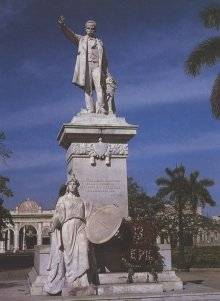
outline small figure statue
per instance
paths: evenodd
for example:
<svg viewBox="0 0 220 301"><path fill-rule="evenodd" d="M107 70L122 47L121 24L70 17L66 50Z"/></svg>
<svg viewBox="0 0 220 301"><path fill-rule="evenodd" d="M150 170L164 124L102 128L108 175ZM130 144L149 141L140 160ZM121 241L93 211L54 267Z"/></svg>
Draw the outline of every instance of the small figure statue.
<svg viewBox="0 0 220 301"><path fill-rule="evenodd" d="M115 113L116 111L114 97L115 91L117 87L117 83L115 79L112 77L110 73L108 73L108 75L106 79L106 97L108 108L108 113L111 114Z"/></svg>
<svg viewBox="0 0 220 301"><path fill-rule="evenodd" d="M65 23L65 19L62 15L58 19L58 23L65 36L72 42L78 46L78 51L74 73L73 78L73 83L83 89L85 93L85 98L86 108L88 113L92 113L107 114L105 96L106 84L106 80L108 73L108 66L102 41L96 37L96 22L92 20L86 21L85 27L86 35L82 36L77 34L67 27ZM97 97L96 106L94 102L92 95L93 95L93 90L97 91L96 92Z"/></svg>
<svg viewBox="0 0 220 301"><path fill-rule="evenodd" d="M67 293L76 294L80 290L86 294L91 294L92 287L89 284L87 277L87 270L89 269L88 248L88 242L85 229L85 205L79 195L78 191L79 183L74 174L71 179L67 183L66 193L58 199L58 200L52 222L52 237L49 270L49 275L43 289L48 293L54 295L63 292L66 287ZM67 282L67 283L64 289L64 283Z"/></svg>

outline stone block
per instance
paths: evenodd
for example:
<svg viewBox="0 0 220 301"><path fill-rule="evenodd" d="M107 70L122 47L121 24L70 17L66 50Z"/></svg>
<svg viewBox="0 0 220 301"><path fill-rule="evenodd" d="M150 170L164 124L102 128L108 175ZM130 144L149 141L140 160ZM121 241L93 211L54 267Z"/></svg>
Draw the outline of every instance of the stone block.
<svg viewBox="0 0 220 301"><path fill-rule="evenodd" d="M50 246L48 245L43 245L41 246L35 246L34 264L36 271L39 275L47 275L47 269L46 271L49 262Z"/></svg>
<svg viewBox="0 0 220 301"><path fill-rule="evenodd" d="M113 295L122 294L141 294L161 293L163 292L163 288L161 284L153 283L132 283L128 284L118 284L102 285L98 286L98 295L113 296Z"/></svg>
<svg viewBox="0 0 220 301"><path fill-rule="evenodd" d="M167 270L168 271L172 269L171 252L171 248L170 244L159 244L159 251L162 256L163 256L164 260L164 270Z"/></svg>
<svg viewBox="0 0 220 301"><path fill-rule="evenodd" d="M47 268L49 261L50 246L37 246L35 247L34 266L28 274L28 282L31 295L45 295L47 294L43 291L43 287L46 280L48 274L47 269Z"/></svg>

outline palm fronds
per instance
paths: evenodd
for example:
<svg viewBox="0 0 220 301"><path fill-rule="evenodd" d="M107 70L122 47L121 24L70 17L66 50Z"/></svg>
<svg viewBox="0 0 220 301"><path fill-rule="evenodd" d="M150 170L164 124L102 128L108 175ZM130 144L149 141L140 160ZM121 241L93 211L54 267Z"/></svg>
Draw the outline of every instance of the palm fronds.
<svg viewBox="0 0 220 301"><path fill-rule="evenodd" d="M204 26L208 28L214 28L219 29L220 27L220 6L209 6L211 7L206 7L201 13L201 17L203 21Z"/></svg>
<svg viewBox="0 0 220 301"><path fill-rule="evenodd" d="M211 98L211 104L212 112L215 117L215 118L220 119L220 75L219 73L215 81L212 89Z"/></svg>
<svg viewBox="0 0 220 301"><path fill-rule="evenodd" d="M5 136L4 132L0 130L0 156L2 159L6 159L10 157L11 153L11 151L10 151L6 148L4 143L5 137Z"/></svg>
<svg viewBox="0 0 220 301"><path fill-rule="evenodd" d="M187 59L185 64L186 72L194 77L199 74L203 66L213 66L220 57L220 37L217 36L204 41L197 46L192 52Z"/></svg>

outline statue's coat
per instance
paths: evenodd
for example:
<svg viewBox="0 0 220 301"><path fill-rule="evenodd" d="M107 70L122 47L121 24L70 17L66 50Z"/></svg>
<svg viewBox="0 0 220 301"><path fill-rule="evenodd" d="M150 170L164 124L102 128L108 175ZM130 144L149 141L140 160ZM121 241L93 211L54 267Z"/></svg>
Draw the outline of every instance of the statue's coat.
<svg viewBox="0 0 220 301"><path fill-rule="evenodd" d="M88 46L88 36L81 36L77 35L79 39L78 50L78 51L75 68L72 82L78 86L82 88L86 87L85 86L85 82L87 69L88 68L87 64L88 64L87 60ZM107 67L108 69L105 53L103 46L103 44L101 40L97 39L97 44L99 55L99 73L100 79L99 79L102 86L106 84L105 83L107 72Z"/></svg>

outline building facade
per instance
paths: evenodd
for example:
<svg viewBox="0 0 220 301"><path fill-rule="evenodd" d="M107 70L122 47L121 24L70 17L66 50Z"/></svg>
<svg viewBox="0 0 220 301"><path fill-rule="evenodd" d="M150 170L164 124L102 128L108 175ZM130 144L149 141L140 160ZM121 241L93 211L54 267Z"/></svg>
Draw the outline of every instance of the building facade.
<svg viewBox="0 0 220 301"><path fill-rule="evenodd" d="M13 219L14 225L10 225L8 228L3 231L3 235L4 241L0 241L0 253L11 252L15 252L29 249L33 249L35 245L50 244L50 239L49 230L51 225L51 221L54 211L55 210L43 210L41 206L35 201L28 198L20 203L15 210L10 211Z"/></svg>
<svg viewBox="0 0 220 301"><path fill-rule="evenodd" d="M200 247L205 246L220 246L220 230L216 229L217 230L207 231L201 230L199 234L194 241L194 244ZM212 219L216 221L216 222L220 224L220 216L213 216Z"/></svg>

